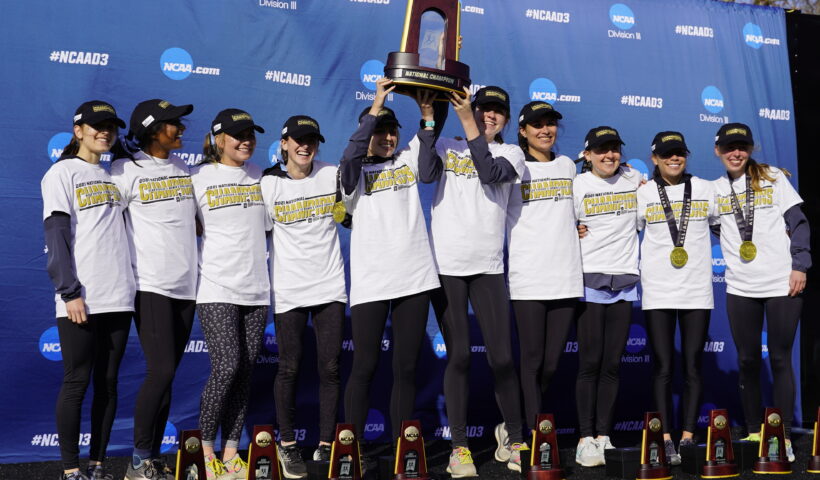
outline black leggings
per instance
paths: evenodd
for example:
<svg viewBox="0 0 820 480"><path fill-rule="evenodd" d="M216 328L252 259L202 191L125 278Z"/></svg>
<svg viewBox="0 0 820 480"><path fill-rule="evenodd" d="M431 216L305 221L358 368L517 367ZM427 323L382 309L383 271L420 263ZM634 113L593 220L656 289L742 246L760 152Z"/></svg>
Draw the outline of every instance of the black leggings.
<svg viewBox="0 0 820 480"><path fill-rule="evenodd" d="M390 300L363 303L351 307L351 317L354 352L352 369L346 386L344 401L346 422L355 425L357 438L364 439L363 433L369 406L369 392L372 379L376 369L382 344L382 337L389 311L391 315L393 346L392 368L393 378L390 405L392 439L398 438L402 421L411 419L414 409L416 389L415 380L415 372L418 355L425 333L430 301L428 291L416 294Z"/></svg>
<svg viewBox="0 0 820 480"><path fill-rule="evenodd" d="M127 343L132 316L131 312L89 314L87 323L81 325L73 323L66 317L58 317L57 321L64 371L63 382L56 402L56 420L62 461L64 470L79 468L79 444L82 403L93 372L93 397L91 415L90 461L104 461L117 406L117 388L119 367Z"/></svg>
<svg viewBox="0 0 820 480"><path fill-rule="evenodd" d="M468 447L466 431L469 388L469 371L471 356L470 325L467 307L468 298L473 308L485 343L488 363L493 373L496 398L512 444L522 442L520 397L518 380L515 370L512 353L508 295L503 274L480 274L467 277L439 275L442 287L433 295L433 303L446 347L448 359L444 377L444 393L453 447Z"/></svg>
<svg viewBox="0 0 820 480"><path fill-rule="evenodd" d="M582 301L577 326L577 334L579 358L579 369L576 384L576 403L581 437L609 435L619 384L619 368L622 354L625 348L628 337L632 314L632 301L619 301L612 304L601 304Z"/></svg>
<svg viewBox="0 0 820 480"><path fill-rule="evenodd" d="M791 359L794 340L801 313L803 301L802 297L792 297L750 298L727 293L726 303L729 322L738 357L741 402L749 433L759 432L763 419L760 379L762 361L761 354L761 336L763 327L764 313L767 320L767 344L773 379L773 391L774 405L782 411L786 436L789 437L792 423L795 388Z"/></svg>
<svg viewBox="0 0 820 480"><path fill-rule="evenodd" d="M566 341L579 300L573 298L554 300L512 300L517 325L520 347L521 386L524 400L525 419L524 424L533 429L536 417L541 411L542 393L546 392L558 365L560 357L565 348Z"/></svg>
<svg viewBox="0 0 820 480"><path fill-rule="evenodd" d="M136 295L135 308L135 323L146 362L146 375L136 398L134 417L134 443L135 449L150 451L152 458L158 458L171 403L171 389L176 370L182 357L191 332L195 310L195 301L175 299L151 292L138 291Z"/></svg>
<svg viewBox="0 0 820 480"><path fill-rule="evenodd" d="M711 310L703 309L676 310L672 309L644 310L649 342L653 353L653 391L655 404L661 415L664 433L670 433L673 429L672 401L671 386L673 374L673 359L675 351L675 330L679 319L685 383L682 405L683 430L689 432L695 431L699 406L699 400L702 392L701 373L702 354L708 331Z"/></svg>
<svg viewBox="0 0 820 480"><path fill-rule="evenodd" d="M294 429L296 384L302 355L302 337L310 314L316 339L319 379L319 441L332 442L335 428L339 390L338 358L341 351L345 303L333 302L327 304L295 309L274 315L274 319L279 355L279 364L274 385L274 395L281 440L285 442L295 441Z"/></svg>

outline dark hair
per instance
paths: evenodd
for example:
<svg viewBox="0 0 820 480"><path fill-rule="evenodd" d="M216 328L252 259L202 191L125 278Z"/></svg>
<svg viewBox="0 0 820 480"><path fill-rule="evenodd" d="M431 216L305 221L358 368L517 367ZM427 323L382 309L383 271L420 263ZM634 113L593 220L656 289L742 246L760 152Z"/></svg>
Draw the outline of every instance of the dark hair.
<svg viewBox="0 0 820 480"><path fill-rule="evenodd" d="M168 122L164 121L156 123L145 129L139 137L134 137L138 146L143 150L150 146L153 141L153 136L159 132Z"/></svg>
<svg viewBox="0 0 820 480"><path fill-rule="evenodd" d="M119 137L115 137L117 138L109 151L112 155L112 159L127 158L133 161L134 159L132 153L124 146ZM79 142L75 135L72 138L68 144L63 149L63 151L57 161L60 161L69 158L76 157L79 152Z"/></svg>

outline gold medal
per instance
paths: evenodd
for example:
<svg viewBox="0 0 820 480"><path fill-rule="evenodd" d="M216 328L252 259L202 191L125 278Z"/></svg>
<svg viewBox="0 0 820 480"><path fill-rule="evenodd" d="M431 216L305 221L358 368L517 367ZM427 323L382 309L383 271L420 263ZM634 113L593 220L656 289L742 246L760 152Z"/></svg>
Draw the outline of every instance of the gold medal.
<svg viewBox="0 0 820 480"><path fill-rule="evenodd" d="M744 241L740 246L740 257L745 261L751 261L755 259L757 253L757 249L755 245L752 241Z"/></svg>
<svg viewBox="0 0 820 480"><path fill-rule="evenodd" d="M674 267L679 268L683 267L687 263L688 259L688 254L683 247L675 247L670 254L670 258L671 262Z"/></svg>
<svg viewBox="0 0 820 480"><path fill-rule="evenodd" d="M346 209L344 203L340 201L341 202L337 202L333 205L332 212L333 218L336 223L342 223L345 219L346 213Z"/></svg>

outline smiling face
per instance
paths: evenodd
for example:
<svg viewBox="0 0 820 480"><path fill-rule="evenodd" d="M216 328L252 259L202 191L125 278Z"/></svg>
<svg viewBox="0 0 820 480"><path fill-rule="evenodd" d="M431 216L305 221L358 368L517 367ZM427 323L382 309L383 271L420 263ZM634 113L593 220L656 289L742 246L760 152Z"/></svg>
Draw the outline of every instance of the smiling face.
<svg viewBox="0 0 820 480"><path fill-rule="evenodd" d="M240 165L251 158L255 149L256 143L255 133L252 127L244 130L233 136L227 133L217 135L216 142L221 151L221 163L228 165Z"/></svg>
<svg viewBox="0 0 820 480"><path fill-rule="evenodd" d="M173 119L165 122L159 127L159 129L152 137L156 147L165 152L169 152L173 150L180 149L182 146L182 135L186 128L179 119Z"/></svg>
<svg viewBox="0 0 820 480"><path fill-rule="evenodd" d="M715 147L715 153L720 159L729 174L734 178L741 176L745 171L753 146L744 142L735 142L728 144Z"/></svg>
<svg viewBox="0 0 820 480"><path fill-rule="evenodd" d="M687 160L688 153L682 149L677 149L665 153L661 155L652 154L652 161L657 167L662 178L671 184L670 180L677 182L681 177L685 169Z"/></svg>
<svg viewBox="0 0 820 480"><path fill-rule="evenodd" d="M499 103L488 103L477 106L474 111L474 117L480 133L490 142L502 131L508 120L508 114L504 106Z"/></svg>
<svg viewBox="0 0 820 480"><path fill-rule="evenodd" d="M312 162L318 149L319 139L317 135L310 134L305 136L295 138L289 136L280 140L280 147L283 152L287 152L287 161L289 165L292 162L300 167L308 167Z"/></svg>
<svg viewBox="0 0 820 480"><path fill-rule="evenodd" d="M391 157L395 152L398 141L398 128L396 124L384 124L376 127L370 139L368 150L368 156L375 156L385 158Z"/></svg>
<svg viewBox="0 0 820 480"><path fill-rule="evenodd" d="M93 125L83 124L74 126L74 136L76 137L79 147L78 155L84 158L90 154L97 156L109 151L115 141L118 131L117 125L112 121L107 120Z"/></svg>
<svg viewBox="0 0 820 480"><path fill-rule="evenodd" d="M534 150L549 157L556 140L557 134L557 120L549 116L542 116L542 117L519 128L519 134L526 139L528 147L531 153Z"/></svg>
<svg viewBox="0 0 820 480"><path fill-rule="evenodd" d="M621 145L615 141L610 141L586 151L585 149L584 154L586 160L590 161L592 166L592 173L601 178L608 178L615 174L620 166L621 154Z"/></svg>

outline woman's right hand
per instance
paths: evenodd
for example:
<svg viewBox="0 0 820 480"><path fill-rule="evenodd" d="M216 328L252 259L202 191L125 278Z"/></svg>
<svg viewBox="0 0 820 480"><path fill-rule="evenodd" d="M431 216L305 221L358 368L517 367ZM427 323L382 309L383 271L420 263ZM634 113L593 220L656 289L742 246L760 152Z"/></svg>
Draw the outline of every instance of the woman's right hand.
<svg viewBox="0 0 820 480"><path fill-rule="evenodd" d="M376 88L377 86L375 97L371 109L368 113L376 117L384 105L386 97L397 87L392 84L392 79L381 77L376 82Z"/></svg>
<svg viewBox="0 0 820 480"><path fill-rule="evenodd" d="M67 316L69 320L76 324L87 324L87 319L86 306L82 297L79 297L65 302Z"/></svg>
<svg viewBox="0 0 820 480"><path fill-rule="evenodd" d="M439 93L429 89L419 88L415 93L415 99L420 109L421 116L424 121L434 121L434 113L433 104Z"/></svg>

